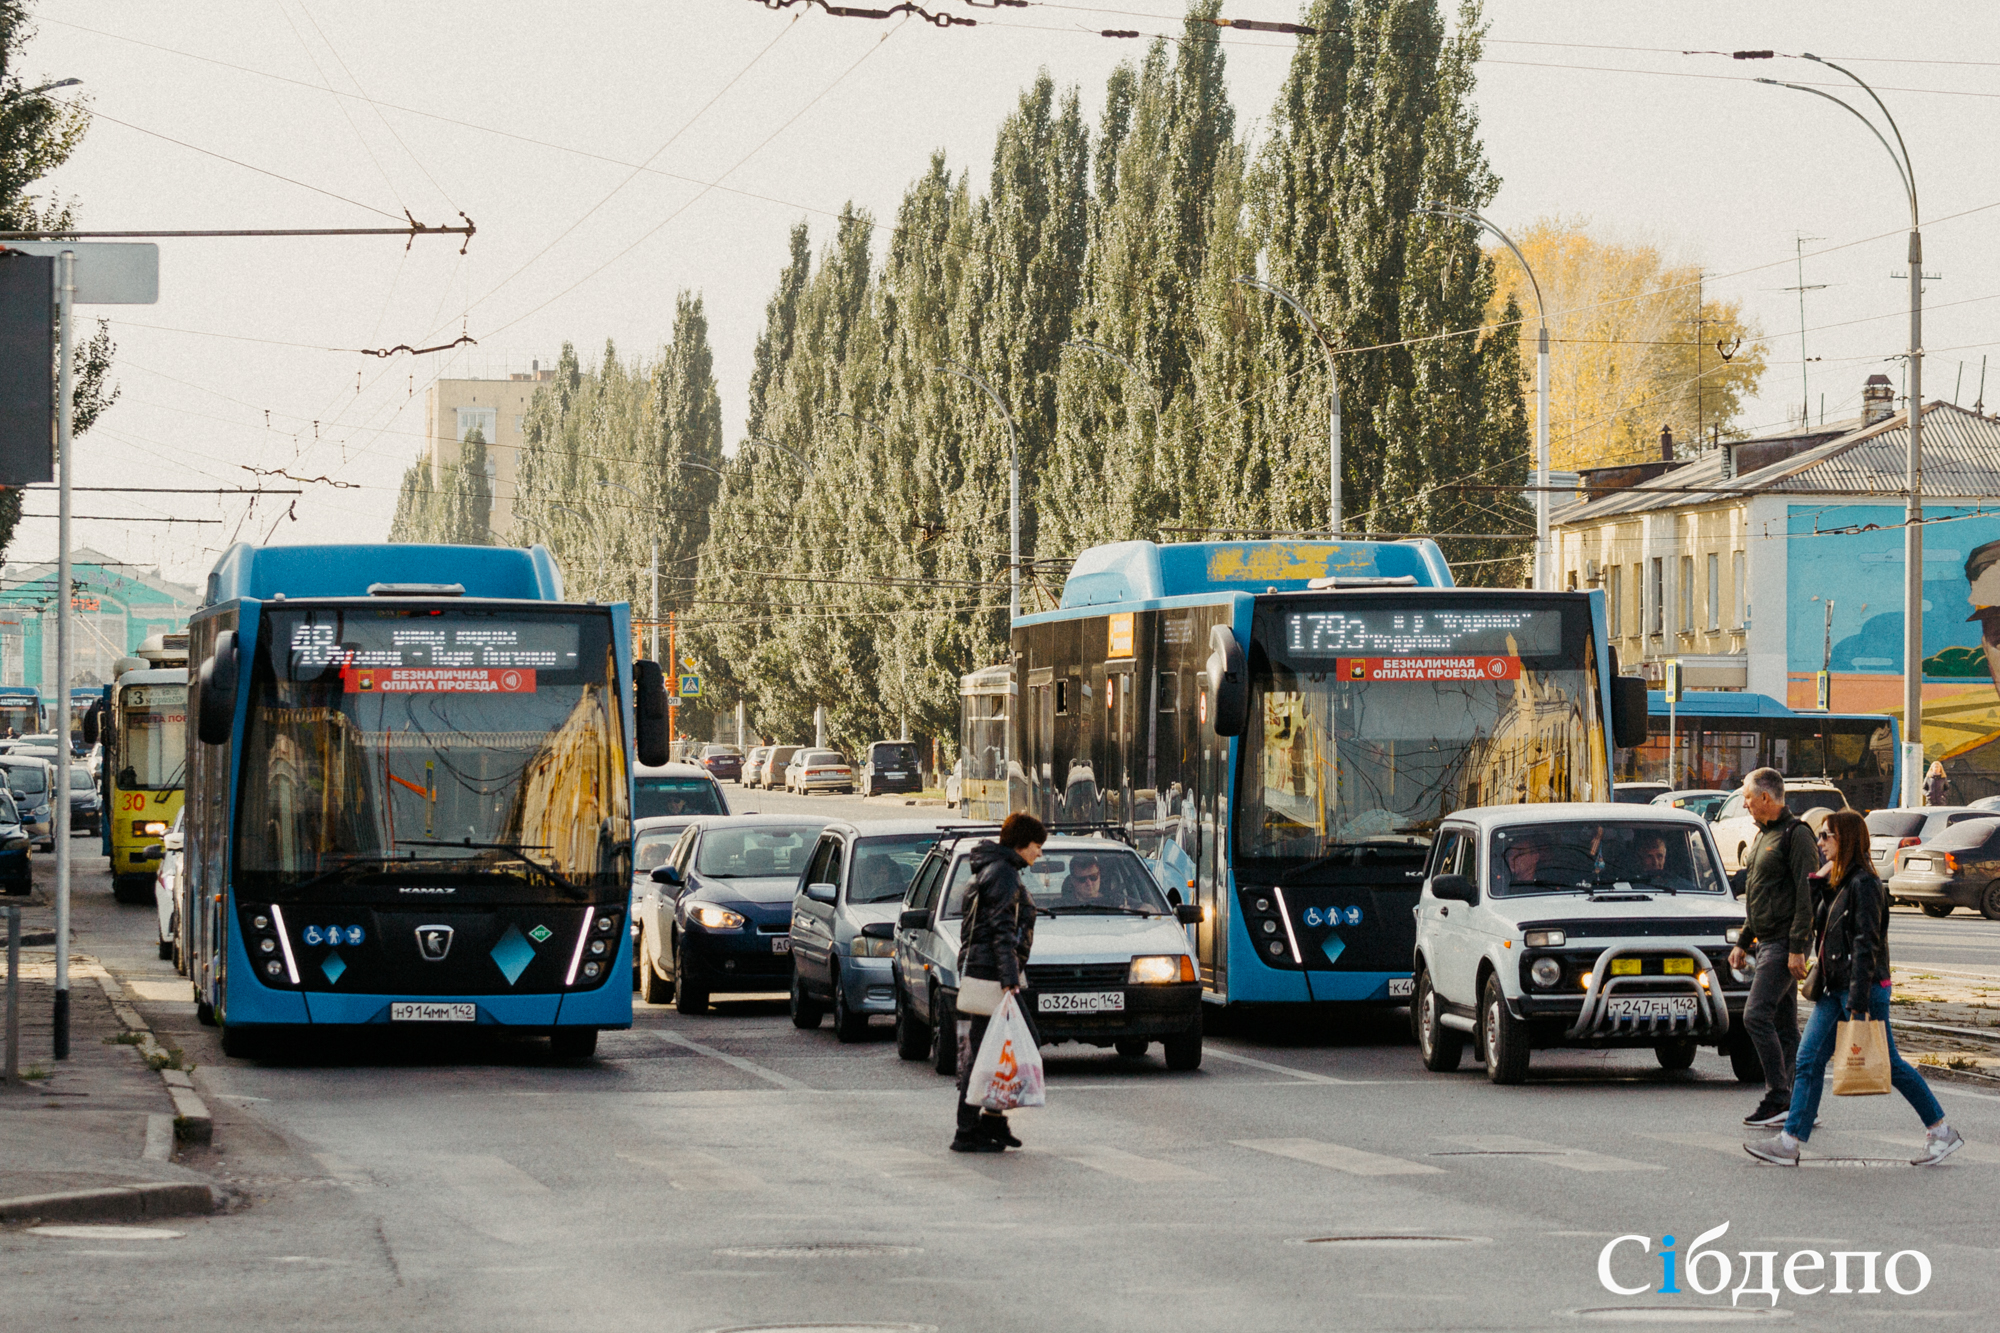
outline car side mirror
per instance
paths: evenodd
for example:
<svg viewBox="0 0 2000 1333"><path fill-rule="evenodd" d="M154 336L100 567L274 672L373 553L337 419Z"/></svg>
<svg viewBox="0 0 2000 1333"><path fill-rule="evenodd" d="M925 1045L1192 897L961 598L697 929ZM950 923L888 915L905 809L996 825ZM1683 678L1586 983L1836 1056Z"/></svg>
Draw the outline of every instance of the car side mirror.
<svg viewBox="0 0 2000 1333"><path fill-rule="evenodd" d="M184 835L180 833L174 833L167 836L163 844L166 850L173 851L180 851L183 847Z"/></svg>
<svg viewBox="0 0 2000 1333"><path fill-rule="evenodd" d="M899 929L921 930L928 926L930 919L930 911L922 908L911 908L901 912L898 918L897 925Z"/></svg>
<svg viewBox="0 0 2000 1333"><path fill-rule="evenodd" d="M1183 904L1175 905L1175 915L1177 922L1183 925L1199 925L1203 918L1203 908L1198 904Z"/></svg>
<svg viewBox="0 0 2000 1333"><path fill-rule="evenodd" d="M806 898L811 901L824 904L833 904L836 898L836 888L834 884L823 882L807 884L804 891Z"/></svg>
<svg viewBox="0 0 2000 1333"><path fill-rule="evenodd" d="M1434 877L1429 886L1433 898L1472 904L1478 901L1477 887L1472 879L1463 875L1447 874Z"/></svg>
<svg viewBox="0 0 2000 1333"><path fill-rule="evenodd" d="M663 865L653 870L650 876L653 882L671 887L680 887L683 882L681 872L675 867L671 865Z"/></svg>
<svg viewBox="0 0 2000 1333"><path fill-rule="evenodd" d="M894 928L890 922L871 922L864 925L859 932L862 937L873 939L889 940L893 938Z"/></svg>

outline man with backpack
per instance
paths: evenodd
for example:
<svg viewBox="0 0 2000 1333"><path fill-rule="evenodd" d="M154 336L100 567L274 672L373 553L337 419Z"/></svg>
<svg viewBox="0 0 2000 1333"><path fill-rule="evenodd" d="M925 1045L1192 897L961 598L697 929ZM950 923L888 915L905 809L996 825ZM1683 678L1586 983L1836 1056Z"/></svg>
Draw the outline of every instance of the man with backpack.
<svg viewBox="0 0 2000 1333"><path fill-rule="evenodd" d="M1808 878L1820 865L1812 830L1787 808L1783 776L1768 766L1751 772L1743 783L1744 807L1758 823L1759 832L1746 857L1744 897L1746 920L1738 943L1730 953L1730 966L1740 969L1754 956L1755 971L1742 1021L1763 1068L1767 1090L1760 1104L1743 1122L1747 1126L1769 1127L1783 1124L1790 1109L1794 1063L1800 1039L1797 1006L1797 982L1806 975L1814 918L1814 901Z"/></svg>

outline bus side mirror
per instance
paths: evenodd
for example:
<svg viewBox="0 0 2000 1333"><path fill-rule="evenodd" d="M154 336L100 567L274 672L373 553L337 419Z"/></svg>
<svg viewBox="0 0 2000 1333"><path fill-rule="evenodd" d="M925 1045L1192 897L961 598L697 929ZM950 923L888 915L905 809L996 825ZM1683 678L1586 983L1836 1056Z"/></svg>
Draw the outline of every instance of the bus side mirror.
<svg viewBox="0 0 2000 1333"><path fill-rule="evenodd" d="M1243 650L1229 626L1212 627L1206 671L1212 704L1214 732L1219 736L1237 736L1243 733L1248 723L1249 685Z"/></svg>
<svg viewBox="0 0 2000 1333"><path fill-rule="evenodd" d="M1612 681L1612 726L1614 746L1618 748L1633 748L1644 744L1648 737L1648 703L1646 683L1642 677L1615 676Z"/></svg>
<svg viewBox="0 0 2000 1333"><path fill-rule="evenodd" d="M84 746L88 747L96 745L99 739L99 724L103 709L103 701L100 699L93 702L84 716L81 729Z"/></svg>
<svg viewBox="0 0 2000 1333"><path fill-rule="evenodd" d="M199 740L204 744L219 745L228 743L232 735L239 679L237 636L236 631L224 631L217 636L212 654L200 667L198 689L199 713Z"/></svg>
<svg viewBox="0 0 2000 1333"><path fill-rule="evenodd" d="M636 691L636 723L638 759L641 764L649 767L663 765L670 761L669 714L663 669L657 662L642 659L634 662L634 675Z"/></svg>

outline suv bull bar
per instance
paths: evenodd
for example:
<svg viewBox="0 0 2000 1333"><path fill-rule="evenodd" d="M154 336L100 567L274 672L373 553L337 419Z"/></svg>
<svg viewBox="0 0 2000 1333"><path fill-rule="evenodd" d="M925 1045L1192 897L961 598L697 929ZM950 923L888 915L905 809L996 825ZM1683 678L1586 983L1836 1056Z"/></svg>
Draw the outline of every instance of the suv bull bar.
<svg viewBox="0 0 2000 1333"><path fill-rule="evenodd" d="M1623 1024L1631 1023L1630 1031L1638 1032L1640 1022L1650 1023L1650 1032L1661 1035L1662 1017L1655 1015L1647 1019L1612 1017L1607 1011L1612 993L1628 982L1674 983L1673 990L1685 989L1697 999L1695 1012L1685 1017L1686 1035L1704 1035L1720 1038L1730 1030L1730 1017L1715 967L1700 948L1693 946L1653 946L1627 945L1607 947L1597 958L1586 981L1584 1005L1577 1022L1566 1034L1570 1039L1585 1039L1618 1030ZM1693 959L1696 971L1693 975L1609 976L1612 960L1636 953ZM1682 1016L1666 1016L1664 1035L1673 1036L1683 1023Z"/></svg>

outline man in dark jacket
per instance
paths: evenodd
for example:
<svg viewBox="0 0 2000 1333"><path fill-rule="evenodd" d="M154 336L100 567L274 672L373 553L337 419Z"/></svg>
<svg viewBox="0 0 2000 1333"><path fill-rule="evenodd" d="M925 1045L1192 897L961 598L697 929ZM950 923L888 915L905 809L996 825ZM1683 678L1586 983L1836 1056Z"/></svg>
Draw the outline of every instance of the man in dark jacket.
<svg viewBox="0 0 2000 1333"><path fill-rule="evenodd" d="M1796 982L1805 976L1815 911L1808 878L1819 865L1817 850L1811 829L1790 812L1785 800L1784 779L1774 768L1759 768L1746 777L1743 789L1745 809L1757 820L1759 831L1745 860L1745 923L1738 944L1730 953L1730 966L1741 969L1754 950L1756 969L1742 1020L1760 1059L1767 1085L1766 1095L1743 1124L1768 1127L1784 1124L1791 1100L1793 1071L1799 1042Z"/></svg>
<svg viewBox="0 0 2000 1333"><path fill-rule="evenodd" d="M998 982L1004 991L1019 992L1032 946L1037 906L1018 873L1038 860L1047 837L1046 827L1032 815L1016 811L1003 822L997 842L977 845L968 856L975 875L966 895L957 967L959 977ZM993 1153L1021 1145L1008 1128L1004 1115L985 1113L966 1099L971 1070L991 1016L973 1015L959 1024L957 1132L950 1146L953 1151Z"/></svg>

